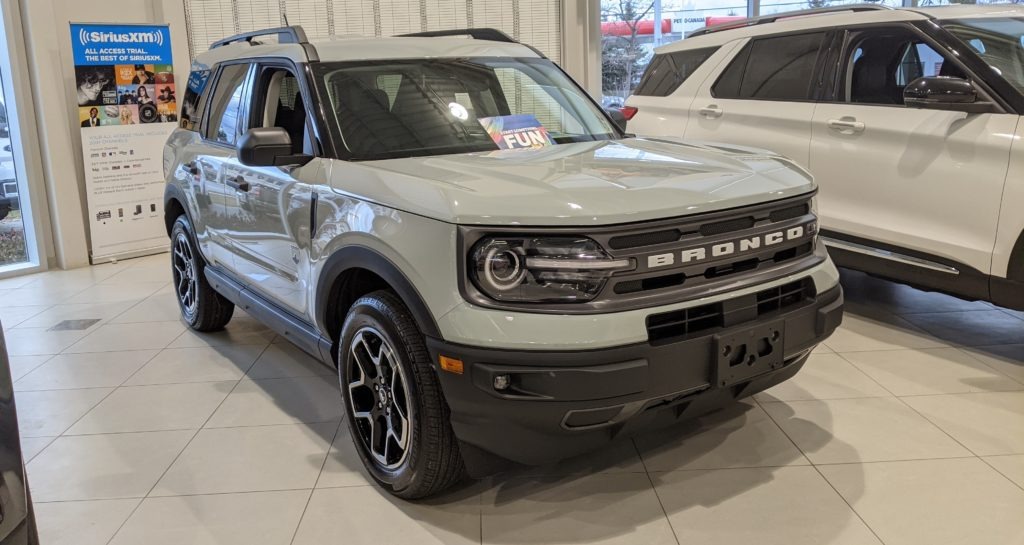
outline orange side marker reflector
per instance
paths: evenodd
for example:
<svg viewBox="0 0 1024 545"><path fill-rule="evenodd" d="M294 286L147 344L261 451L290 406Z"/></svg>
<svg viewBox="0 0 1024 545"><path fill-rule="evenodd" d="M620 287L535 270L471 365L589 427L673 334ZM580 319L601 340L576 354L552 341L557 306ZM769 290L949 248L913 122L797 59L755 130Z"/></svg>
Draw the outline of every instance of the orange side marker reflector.
<svg viewBox="0 0 1024 545"><path fill-rule="evenodd" d="M464 363L460 360L441 355L439 357L439 361L441 369L448 372L461 375L464 371Z"/></svg>

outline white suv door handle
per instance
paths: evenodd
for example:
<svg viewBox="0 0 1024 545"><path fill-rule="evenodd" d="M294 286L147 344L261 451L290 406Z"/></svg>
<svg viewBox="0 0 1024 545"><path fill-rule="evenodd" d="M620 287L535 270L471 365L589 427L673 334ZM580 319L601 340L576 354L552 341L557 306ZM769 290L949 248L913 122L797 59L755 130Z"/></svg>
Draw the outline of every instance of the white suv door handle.
<svg viewBox="0 0 1024 545"><path fill-rule="evenodd" d="M700 115L710 119L717 118L723 115L723 110L716 105L712 104L700 109L699 111Z"/></svg>
<svg viewBox="0 0 1024 545"><path fill-rule="evenodd" d="M863 122L859 122L853 117L846 116L839 119L829 119L827 122L828 127L834 130L842 132L863 132L865 129L865 125Z"/></svg>

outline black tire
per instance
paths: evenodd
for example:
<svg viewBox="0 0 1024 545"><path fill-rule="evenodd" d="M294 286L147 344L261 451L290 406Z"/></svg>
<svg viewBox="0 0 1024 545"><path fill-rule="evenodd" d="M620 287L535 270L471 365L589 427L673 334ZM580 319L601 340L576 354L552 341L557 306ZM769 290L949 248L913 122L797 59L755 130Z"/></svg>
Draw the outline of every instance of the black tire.
<svg viewBox="0 0 1024 545"><path fill-rule="evenodd" d="M376 291L357 300L349 311L341 331L338 358L339 378L349 431L364 465L372 477L384 488L396 496L406 499L415 499L434 495L458 483L465 474L459 447L450 423L450 411L445 400L422 335L405 305L392 291ZM383 452L371 451L372 422L385 427ZM373 358L374 345L381 364L372 364L369 368L384 369L376 374L361 371L360 359ZM409 432L404 448L396 429ZM403 406L407 425L401 425ZM396 456L392 447L396 447L402 456ZM388 431L395 434L390 444ZM376 407L377 415L368 417ZM379 387L388 392L373 391ZM372 341L379 336L380 344Z"/></svg>
<svg viewBox="0 0 1024 545"><path fill-rule="evenodd" d="M2 206L4 207L0 207L0 220L4 219L8 216L12 209L8 206Z"/></svg>
<svg viewBox="0 0 1024 545"><path fill-rule="evenodd" d="M206 263L198 249L192 229L187 217L183 214L176 219L171 231L171 257L173 282L183 320L194 330L202 332L211 332L223 329L231 319L235 305L213 289L208 283L204 273Z"/></svg>

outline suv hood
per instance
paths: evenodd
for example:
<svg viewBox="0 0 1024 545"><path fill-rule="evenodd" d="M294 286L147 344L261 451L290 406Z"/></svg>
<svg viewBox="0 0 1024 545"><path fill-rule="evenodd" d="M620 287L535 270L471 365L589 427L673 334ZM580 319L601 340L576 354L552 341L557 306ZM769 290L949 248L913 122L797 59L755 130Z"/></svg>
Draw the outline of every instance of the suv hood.
<svg viewBox="0 0 1024 545"><path fill-rule="evenodd" d="M673 139L631 139L564 144L533 150L517 150L384 160L359 163L332 162L332 176L359 197L390 207L452 223L475 225L534 225L539 226L608 225L682 216L776 200L813 191L814 185L811 175L788 160L768 151L717 144L699 144Z"/></svg>

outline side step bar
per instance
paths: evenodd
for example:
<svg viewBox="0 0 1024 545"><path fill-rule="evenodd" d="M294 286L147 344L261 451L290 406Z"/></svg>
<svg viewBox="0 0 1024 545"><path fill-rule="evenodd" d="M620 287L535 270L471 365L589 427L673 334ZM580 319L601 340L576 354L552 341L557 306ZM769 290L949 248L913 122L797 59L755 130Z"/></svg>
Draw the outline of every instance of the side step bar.
<svg viewBox="0 0 1024 545"><path fill-rule="evenodd" d="M828 247L896 262L915 267L927 269L953 275L959 275L960 271L953 267L932 261L856 243L823 236L819 237Z"/></svg>

